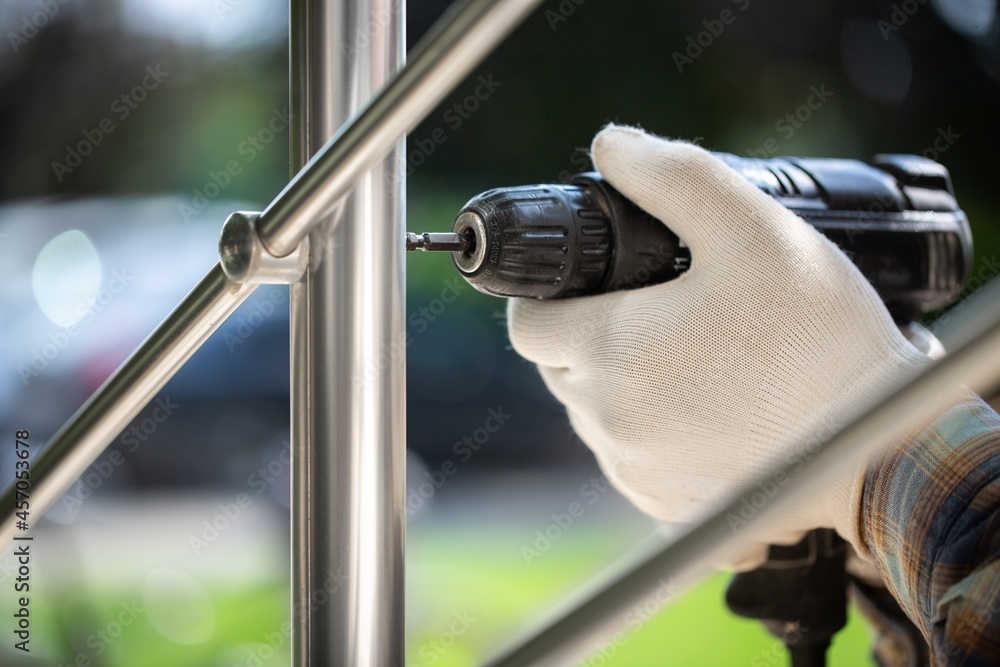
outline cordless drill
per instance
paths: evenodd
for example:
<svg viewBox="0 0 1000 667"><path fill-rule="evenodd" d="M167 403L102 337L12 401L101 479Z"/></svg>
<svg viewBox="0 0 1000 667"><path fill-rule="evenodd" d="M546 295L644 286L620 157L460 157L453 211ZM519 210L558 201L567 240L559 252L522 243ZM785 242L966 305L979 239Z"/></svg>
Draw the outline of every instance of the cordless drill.
<svg viewBox="0 0 1000 667"><path fill-rule="evenodd" d="M581 173L567 183L498 188L477 195L460 210L450 233L407 234L407 250L450 251L459 273L479 291L502 297L562 298L636 288L671 280L690 268L690 252L681 238L619 193L597 173ZM972 239L967 219L956 203L948 172L942 165L917 155L877 154L870 164L846 159L796 158L753 159L718 153L729 166L836 243L869 280L898 324L903 325L945 305L958 294L971 266ZM737 615L758 619L789 648L793 667L822 666L831 637L846 623L846 543L830 529L813 530L796 546L771 546L767 562L755 571L735 575L727 592L727 605Z"/></svg>
<svg viewBox="0 0 1000 667"><path fill-rule="evenodd" d="M407 250L450 251L461 275L479 291L502 297L560 298L636 288L673 279L688 268L691 254L681 238L619 193L596 172L574 175L568 183L496 188L477 195L460 210L450 233L407 234ZM717 153L733 169L838 244L872 284L896 320L902 324L947 304L960 290L971 264L971 235L966 217L957 205L947 168L921 156L890 154L876 155L871 164L845 159L805 158L752 159Z"/></svg>

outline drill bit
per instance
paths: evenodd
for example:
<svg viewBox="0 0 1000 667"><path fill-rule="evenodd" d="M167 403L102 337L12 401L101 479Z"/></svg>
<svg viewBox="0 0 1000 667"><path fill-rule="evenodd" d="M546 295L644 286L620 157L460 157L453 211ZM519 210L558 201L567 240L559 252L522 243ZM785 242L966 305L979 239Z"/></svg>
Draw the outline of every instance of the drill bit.
<svg viewBox="0 0 1000 667"><path fill-rule="evenodd" d="M407 232L406 237L406 251L412 251L417 250L451 252L472 252L474 241L466 235L462 235L455 233L429 233L417 234Z"/></svg>

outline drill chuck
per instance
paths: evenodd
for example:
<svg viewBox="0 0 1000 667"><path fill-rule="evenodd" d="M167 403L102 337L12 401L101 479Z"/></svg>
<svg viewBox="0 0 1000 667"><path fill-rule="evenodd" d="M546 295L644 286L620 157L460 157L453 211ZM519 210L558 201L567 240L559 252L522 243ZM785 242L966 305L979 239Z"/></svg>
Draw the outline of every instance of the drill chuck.
<svg viewBox="0 0 1000 667"><path fill-rule="evenodd" d="M578 174L565 184L547 184L491 189L473 198L459 211L451 234L408 235L407 249L449 250L462 276L479 291L505 297L559 298L641 287L671 280L689 268L690 251L664 223L655 219L618 192L596 172ZM947 304L957 294L969 270L971 259L971 234L965 216L956 203L946 168L930 160L910 155L876 155L871 165L855 160L808 158L753 159L718 153L737 172L837 243L871 282L897 320L910 319Z"/></svg>
<svg viewBox="0 0 1000 667"><path fill-rule="evenodd" d="M627 289L668 280L677 276L687 255L686 249L664 225L642 211L596 174L580 174L567 185L542 185L491 190L476 197L463 208L456 219L453 232L473 236L474 251L453 254L457 268L470 283L481 291L496 295L554 298Z"/></svg>

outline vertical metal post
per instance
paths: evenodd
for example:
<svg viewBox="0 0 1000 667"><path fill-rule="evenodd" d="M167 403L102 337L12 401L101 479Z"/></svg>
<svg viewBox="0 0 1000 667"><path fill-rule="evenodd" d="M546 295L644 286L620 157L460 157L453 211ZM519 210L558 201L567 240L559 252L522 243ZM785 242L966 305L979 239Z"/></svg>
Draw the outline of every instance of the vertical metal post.
<svg viewBox="0 0 1000 667"><path fill-rule="evenodd" d="M294 667L377 667L404 664L403 584L405 445L404 347L403 142L366 176L338 210L310 236L311 256L306 278L291 291L292 419L293 663ZM401 67L404 54L403 0L291 0L291 41L292 169L297 170ZM341 217L334 229L333 216Z"/></svg>

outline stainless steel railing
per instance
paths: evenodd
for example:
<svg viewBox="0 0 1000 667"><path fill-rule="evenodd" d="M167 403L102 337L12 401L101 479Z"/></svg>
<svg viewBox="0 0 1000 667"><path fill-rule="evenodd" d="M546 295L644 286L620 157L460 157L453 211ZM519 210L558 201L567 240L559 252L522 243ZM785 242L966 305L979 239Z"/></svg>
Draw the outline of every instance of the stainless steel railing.
<svg viewBox="0 0 1000 667"><path fill-rule="evenodd" d="M392 76L402 59L402 0L292 0L292 107L297 116L292 149L293 165L305 164L256 222L262 244L275 258L289 254L308 236L313 249L305 277L292 288L293 419L293 665L403 665L403 356L400 350L386 366L379 356L403 339L402 170L399 143L541 0L469 0L445 17L416 50L408 65ZM255 288L254 283L232 283L218 264L55 436L33 466L32 507L40 514L50 507ZM902 387L826 443L759 516L766 520L807 497L810 485L892 441L893 437L947 406L958 383L983 393L1000 383L1000 283L974 296L976 319L955 335L950 355ZM738 546L725 516L738 507L727 506L672 544L648 544L643 555L607 577L569 607L567 613L541 627L490 664L497 666L561 664L582 658L596 642L622 629L621 616L666 580L679 587L706 571L707 564ZM310 613L309 597L322 575L339 567L349 568L348 585L336 602ZM388 18L363 55L337 51L360 24L377 13ZM0 546L6 547L14 537L14 486L0 497Z"/></svg>
<svg viewBox="0 0 1000 667"><path fill-rule="evenodd" d="M403 191L404 142L396 135L389 155L366 173L332 216L328 214L309 238L310 260L303 279L291 286L292 531L293 665L404 665L405 355L382 356L404 335L404 250L399 240L405 235ZM404 51L404 3L398 0L355 0L351 2L292 0L292 55L293 164L299 168L402 67ZM322 604L296 606L324 589L331 572L341 576L340 587Z"/></svg>
<svg viewBox="0 0 1000 667"><path fill-rule="evenodd" d="M293 289L293 349L299 363L322 361L321 368L293 377L294 425L295 578L293 610L309 610L314 576L339 557L334 548L357 536L366 561L359 561L357 549L346 552L353 570L351 603L293 615L295 665L350 664L378 666L402 662L402 519L403 447L402 354L388 374L357 389L350 385L350 368L379 363L379 343L401 337L404 314L402 288L403 247L402 212L396 197L405 184L401 179L377 191L370 178L350 207L365 214L351 221L344 242L363 254L346 265L314 260L304 282ZM257 225L262 243L275 256L287 255L327 220L317 240L322 247L335 226L326 216L404 137L529 14L541 0L469 0L450 12L415 50L409 64L387 82L401 60L401 6L400 2L293 1L292 105L320 123L318 132L332 132L346 114L361 109L330 138L299 132L292 159L308 156L310 148L322 145L264 212ZM252 283L234 284L217 264L189 295L53 437L32 467L31 506L38 515L48 510L180 368L256 288ZM380 7L391 11L386 33L376 37L383 51L366 50L353 63L329 63L327 58L349 59L332 47L351 25L363 19L358 12ZM10 544L15 534L15 490L12 484L0 498L0 549ZM314 400L345 405L337 414L355 428L321 422ZM388 467L374 460L368 445L392 451ZM351 323L358 328L335 330L330 318L364 316ZM395 636L388 649L381 649L386 630ZM337 364L338 356L352 355L350 364ZM336 476L312 484L317 473ZM374 601L368 596L388 594L388 602ZM324 495L322 490L337 480L336 490ZM350 507L332 504L348 496ZM332 526L345 534L323 533ZM354 92L353 104L340 103ZM356 458L337 458L350 450ZM359 469L338 467L347 462Z"/></svg>

